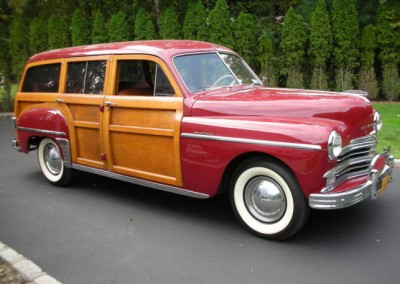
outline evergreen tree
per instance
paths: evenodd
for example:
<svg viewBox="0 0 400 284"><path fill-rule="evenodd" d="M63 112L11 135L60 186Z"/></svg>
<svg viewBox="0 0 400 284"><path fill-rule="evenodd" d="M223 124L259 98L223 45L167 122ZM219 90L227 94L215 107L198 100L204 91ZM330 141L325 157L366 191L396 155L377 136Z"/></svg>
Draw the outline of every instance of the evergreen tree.
<svg viewBox="0 0 400 284"><path fill-rule="evenodd" d="M302 68L304 59L306 38L305 23L303 17L295 13L294 9L290 7L286 15L283 24L280 46L282 54L281 60L283 67L283 71L287 78L286 86L293 88L303 88L304 84Z"/></svg>
<svg viewBox="0 0 400 284"><path fill-rule="evenodd" d="M233 37L234 39L234 48L245 60L251 66L255 66L254 54L255 56L255 49L257 45L256 30L256 25L253 16L247 13L240 12L238 17L234 23L233 27L234 27Z"/></svg>
<svg viewBox="0 0 400 284"><path fill-rule="evenodd" d="M48 27L48 45L49 49L55 49L60 48L67 47L71 45L70 39L70 35L68 29L68 25L65 20L64 18L60 18L55 15L53 15L49 18Z"/></svg>
<svg viewBox="0 0 400 284"><path fill-rule="evenodd" d="M128 35L128 27L126 19L126 14L122 11L121 11L112 16L109 23L108 34L108 38L109 42L116 42L127 41L129 36Z"/></svg>
<svg viewBox="0 0 400 284"><path fill-rule="evenodd" d="M161 13L159 20L159 29L160 37L163 39L178 39L182 38L182 36L181 32L182 28L179 20L178 13L175 7L171 6L167 8Z"/></svg>
<svg viewBox="0 0 400 284"><path fill-rule="evenodd" d="M91 35L92 43L96 44L103 43L107 42L107 33L105 25L105 21L102 13L100 11L96 13L94 18L93 25L92 33Z"/></svg>
<svg viewBox="0 0 400 284"><path fill-rule="evenodd" d="M13 13L12 20L10 29L9 50L11 58L12 69L12 73L18 80L22 74L23 69L26 61L28 57L28 47L29 43L27 39L26 30L27 30L21 14L19 13Z"/></svg>
<svg viewBox="0 0 400 284"><path fill-rule="evenodd" d="M207 15L201 0L197 0L199 1L189 3L184 22L183 27L183 34L185 39L200 40L206 41L207 37Z"/></svg>
<svg viewBox="0 0 400 284"><path fill-rule="evenodd" d="M48 41L47 26L46 22L39 18L35 17L30 24L29 35L29 48L30 54L34 54L47 50L48 45Z"/></svg>
<svg viewBox="0 0 400 284"><path fill-rule="evenodd" d="M80 9L76 9L73 14L72 19L72 24L71 22L72 28L71 33L72 45L75 46L86 45L90 43L91 41L91 33L90 26L87 20L83 14L82 13Z"/></svg>
<svg viewBox="0 0 400 284"><path fill-rule="evenodd" d="M263 82L265 86L277 86L276 77L276 71L275 66L276 66L274 49L272 37L271 33L265 32L262 36L259 41L258 47L258 51L257 62L260 67L260 77Z"/></svg>
<svg viewBox="0 0 400 284"><path fill-rule="evenodd" d="M136 15L135 19L134 30L135 40L143 40L147 38L146 32L147 20L148 18L146 10L142 7L140 7L137 12Z"/></svg>
<svg viewBox="0 0 400 284"><path fill-rule="evenodd" d="M340 91L351 89L353 88L354 70L357 65L359 53L358 46L358 29L357 14L354 0L333 0L332 9L332 28L333 34L334 56L336 71L336 89Z"/></svg>
<svg viewBox="0 0 400 284"><path fill-rule="evenodd" d="M330 55L331 45L332 40L331 33L329 17L325 4L325 0L319 0L315 10L311 13L310 30L310 39L309 50L308 52L310 57L312 69L311 82L311 89L326 90L328 87L328 79L326 67L327 65L327 61Z"/></svg>
<svg viewBox="0 0 400 284"><path fill-rule="evenodd" d="M158 39L158 36L156 31L154 27L154 25L151 19L148 19L146 24L145 31L146 36L145 39L148 40Z"/></svg>
<svg viewBox="0 0 400 284"><path fill-rule="evenodd" d="M398 29L395 24L399 20L395 12L395 10L391 2L382 2L378 10L377 37L378 46L380 50L379 56L382 66L382 89L383 95L386 99L391 100L398 98L400 93L400 80L398 70L398 65L400 61L400 54L399 50L400 46L400 34Z"/></svg>
<svg viewBox="0 0 400 284"><path fill-rule="evenodd" d="M209 36L208 41L215 43L220 44L229 48L233 48L232 25L227 5L225 0L217 0L216 4L213 10L210 11L208 19Z"/></svg>
<svg viewBox="0 0 400 284"><path fill-rule="evenodd" d="M359 82L359 89L367 92L370 98L375 99L378 95L378 86L376 78L374 66L375 62L375 50L377 46L374 27L371 25L367 25L363 31L360 45L361 49L361 66Z"/></svg>

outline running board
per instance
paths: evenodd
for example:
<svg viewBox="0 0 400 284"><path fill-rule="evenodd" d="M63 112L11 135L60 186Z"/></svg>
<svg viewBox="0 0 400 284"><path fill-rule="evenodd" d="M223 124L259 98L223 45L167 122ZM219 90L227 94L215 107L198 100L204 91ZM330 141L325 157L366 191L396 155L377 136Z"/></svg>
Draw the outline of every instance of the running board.
<svg viewBox="0 0 400 284"><path fill-rule="evenodd" d="M209 195L192 191L177 187L162 184L144 180L119 174L108 171L89 167L73 163L72 164L72 168L74 169L83 171L103 176L134 184L155 189L163 191L177 194L190 197L201 199L205 199L209 198Z"/></svg>

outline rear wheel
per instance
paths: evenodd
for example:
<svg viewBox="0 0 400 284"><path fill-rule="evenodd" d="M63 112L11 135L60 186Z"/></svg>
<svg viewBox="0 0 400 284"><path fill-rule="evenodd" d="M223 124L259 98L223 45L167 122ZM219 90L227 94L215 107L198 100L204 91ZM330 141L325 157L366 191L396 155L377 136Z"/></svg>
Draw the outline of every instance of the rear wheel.
<svg viewBox="0 0 400 284"><path fill-rule="evenodd" d="M40 141L38 152L38 159L40 167L44 175L50 183L59 186L65 186L71 182L72 178L72 174L71 169L65 167L62 158L61 153L58 146L53 139L45 138Z"/></svg>
<svg viewBox="0 0 400 284"><path fill-rule="evenodd" d="M281 240L290 237L301 229L308 217L309 208L305 197L293 173L279 162L261 159L252 159L243 163L234 173L230 188L230 198L233 209L238 219L242 225L256 235L266 238Z"/></svg>

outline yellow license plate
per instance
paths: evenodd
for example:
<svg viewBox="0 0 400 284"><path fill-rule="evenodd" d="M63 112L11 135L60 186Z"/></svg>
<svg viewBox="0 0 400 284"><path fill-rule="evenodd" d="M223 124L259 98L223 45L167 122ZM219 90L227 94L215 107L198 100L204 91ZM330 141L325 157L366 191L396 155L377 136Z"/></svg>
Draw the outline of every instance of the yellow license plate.
<svg viewBox="0 0 400 284"><path fill-rule="evenodd" d="M380 191L380 194L383 196L384 193L390 180L390 175L387 176L382 179L382 183Z"/></svg>

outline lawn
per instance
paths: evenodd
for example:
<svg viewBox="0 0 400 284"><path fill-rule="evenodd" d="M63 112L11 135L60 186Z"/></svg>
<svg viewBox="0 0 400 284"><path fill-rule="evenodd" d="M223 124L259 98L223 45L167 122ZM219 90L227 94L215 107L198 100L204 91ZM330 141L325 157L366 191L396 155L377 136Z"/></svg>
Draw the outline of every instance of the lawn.
<svg viewBox="0 0 400 284"><path fill-rule="evenodd" d="M395 158L400 159L400 103L378 102L380 103L373 103L373 107L378 111L379 111L383 119L383 125L382 129L378 135L378 151L381 151L390 144L392 152Z"/></svg>

